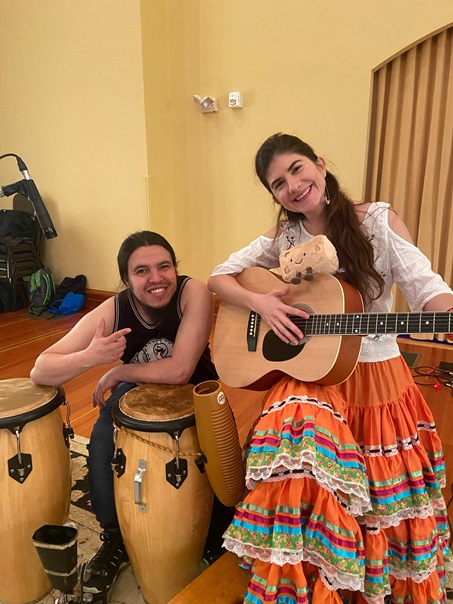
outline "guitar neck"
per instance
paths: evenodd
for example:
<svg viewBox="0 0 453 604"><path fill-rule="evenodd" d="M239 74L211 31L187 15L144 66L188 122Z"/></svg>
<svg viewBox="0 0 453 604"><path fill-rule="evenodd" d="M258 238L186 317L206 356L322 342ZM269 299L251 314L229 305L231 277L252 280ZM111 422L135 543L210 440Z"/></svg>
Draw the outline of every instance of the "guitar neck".
<svg viewBox="0 0 453 604"><path fill-rule="evenodd" d="M384 334L451 333L453 329L453 312L447 312L395 313L355 313L333 314L320 314L312 315L307 319L291 316L292 321L307 335L355 335Z"/></svg>

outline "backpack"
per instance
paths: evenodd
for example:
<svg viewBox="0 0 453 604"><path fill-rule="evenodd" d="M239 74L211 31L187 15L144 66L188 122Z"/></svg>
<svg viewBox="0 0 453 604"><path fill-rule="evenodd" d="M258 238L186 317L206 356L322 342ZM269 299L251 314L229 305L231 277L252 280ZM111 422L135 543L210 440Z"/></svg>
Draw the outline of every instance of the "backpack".
<svg viewBox="0 0 453 604"><path fill-rule="evenodd" d="M30 304L29 311L32 314L39 315L46 310L56 291L55 282L50 268L45 267L32 274L28 283L28 295Z"/></svg>
<svg viewBox="0 0 453 604"><path fill-rule="evenodd" d="M84 294L87 282L85 275L78 275L73 278L66 276L57 288L55 293L48 305L47 310L53 314L71 314L76 312L82 308L85 298Z"/></svg>

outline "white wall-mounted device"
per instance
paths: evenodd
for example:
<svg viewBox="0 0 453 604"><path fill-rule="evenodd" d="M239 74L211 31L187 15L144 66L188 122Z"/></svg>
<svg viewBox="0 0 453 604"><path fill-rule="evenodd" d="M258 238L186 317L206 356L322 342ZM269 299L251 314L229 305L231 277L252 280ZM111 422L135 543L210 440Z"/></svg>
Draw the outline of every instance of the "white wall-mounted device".
<svg viewBox="0 0 453 604"><path fill-rule="evenodd" d="M243 98L241 93L239 92L230 92L229 95L229 107L234 109L243 108Z"/></svg>
<svg viewBox="0 0 453 604"><path fill-rule="evenodd" d="M193 99L195 103L199 108L202 113L218 112L219 103L217 98L213 98L208 96L201 97L200 95L193 95Z"/></svg>

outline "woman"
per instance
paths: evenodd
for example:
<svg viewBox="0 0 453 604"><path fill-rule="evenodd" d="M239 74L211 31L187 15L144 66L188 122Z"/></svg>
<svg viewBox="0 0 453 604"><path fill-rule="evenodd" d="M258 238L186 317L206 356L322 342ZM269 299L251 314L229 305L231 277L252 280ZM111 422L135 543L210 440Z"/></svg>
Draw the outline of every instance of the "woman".
<svg viewBox="0 0 453 604"><path fill-rule="evenodd" d="M445 484L443 452L430 411L399 352L395 335L364 336L358 366L344 383L332 386L301 382L291 377L282 378L270 391L249 440L246 455L248 491L225 535L225 547L239 555L250 568L250 580L244 602L252 603L299 604L307 602L334 604L345 602L433 604L445 602L445 564L450 560L448 522L441 489ZM292 135L277 134L266 140L257 153L255 163L257 175L280 208L276 227L216 267L207 285L223 299L259 313L285 343L297 343L303 334L288 315L306 318L308 314L283 303L289 285L263 294L248 291L238 283L235 276L248 267L278 268L280 253L319 234L325 234L336 247L340 266L339 277L356 287L363 297L366 312L391 312L392 285L397 282L413 311L444 311L453 309L453 290L432 270L429 261L414 245L404 223L387 203L353 203L311 147Z"/></svg>

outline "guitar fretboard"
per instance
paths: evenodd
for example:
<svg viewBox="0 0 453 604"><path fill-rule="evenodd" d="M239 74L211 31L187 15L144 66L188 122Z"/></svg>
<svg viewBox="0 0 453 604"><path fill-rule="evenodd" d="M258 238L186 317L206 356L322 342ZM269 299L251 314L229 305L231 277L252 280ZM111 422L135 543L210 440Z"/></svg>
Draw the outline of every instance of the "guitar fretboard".
<svg viewBox="0 0 453 604"><path fill-rule="evenodd" d="M392 333L394 334L429 333L451 333L453 329L453 312L423 312L421 313L366 313L324 314L312 315L307 320L291 315L291 320L307 335L359 335Z"/></svg>

